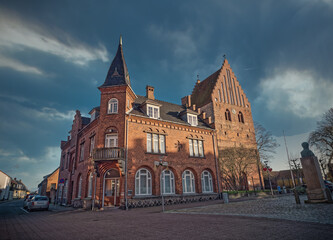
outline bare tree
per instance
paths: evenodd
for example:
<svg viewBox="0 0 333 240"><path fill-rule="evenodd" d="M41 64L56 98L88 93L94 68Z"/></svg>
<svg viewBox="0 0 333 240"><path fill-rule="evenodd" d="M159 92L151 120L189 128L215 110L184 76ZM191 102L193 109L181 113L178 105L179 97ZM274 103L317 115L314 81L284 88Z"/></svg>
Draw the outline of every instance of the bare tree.
<svg viewBox="0 0 333 240"><path fill-rule="evenodd" d="M228 148L221 150L219 155L224 157L219 159L220 161L220 165L222 178L228 189L237 190L241 190L245 189L248 190L248 181L247 177L255 170L256 166L256 154L254 150L250 149L249 149L242 146L238 147L234 147Z"/></svg>
<svg viewBox="0 0 333 240"><path fill-rule="evenodd" d="M271 132L267 131L261 124L257 123L254 124L256 139L258 153L257 158L257 166L261 187L263 190L263 187L261 175L261 169L262 163L261 161L265 160L269 160L270 157L271 159L272 154L274 154L276 149L279 145L276 140L272 135Z"/></svg>
<svg viewBox="0 0 333 240"><path fill-rule="evenodd" d="M290 155L290 159L289 159L292 172L293 175L296 176L297 181L296 184L299 185L301 184L300 178L302 177L301 174L301 164L300 159L301 158L297 157L297 154L291 153Z"/></svg>
<svg viewBox="0 0 333 240"><path fill-rule="evenodd" d="M333 162L333 108L330 108L323 116L321 120L317 122L317 126L316 130L310 133L309 138L309 142L310 146L315 146L320 153L324 156L326 156L328 161L327 166L328 166L331 177L333 177L332 160Z"/></svg>

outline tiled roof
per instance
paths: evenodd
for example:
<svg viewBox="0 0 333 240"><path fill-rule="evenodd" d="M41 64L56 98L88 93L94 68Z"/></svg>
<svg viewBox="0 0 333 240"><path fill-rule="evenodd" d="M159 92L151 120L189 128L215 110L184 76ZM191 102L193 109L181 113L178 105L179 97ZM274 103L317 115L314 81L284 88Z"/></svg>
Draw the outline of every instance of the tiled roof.
<svg viewBox="0 0 333 240"><path fill-rule="evenodd" d="M190 125L188 123L181 119L180 114L183 111L187 109L183 106L179 105L158 100L153 100L149 99L149 101L153 101L161 105L160 110L160 120L172 121L173 122ZM148 100L148 98L143 96L137 96L134 103L133 109L130 113L130 114L149 117L142 111L140 107L144 102ZM208 125L198 119L198 126L201 127L210 128ZM190 110L187 111L195 113L194 111Z"/></svg>
<svg viewBox="0 0 333 240"><path fill-rule="evenodd" d="M112 62L107 75L104 83L101 87L113 86L118 85L130 85L130 79L129 75L124 56L122 48L121 38L120 40L117 52Z"/></svg>
<svg viewBox="0 0 333 240"><path fill-rule="evenodd" d="M82 124L85 125L89 124L90 122L90 118L86 117L81 117L82 121Z"/></svg>
<svg viewBox="0 0 333 240"><path fill-rule="evenodd" d="M191 98L191 101L194 105L195 103L197 107L201 107L207 104L212 101L211 96L213 90L216 84L217 79L221 70L221 68L201 82L195 85L195 87L193 90Z"/></svg>

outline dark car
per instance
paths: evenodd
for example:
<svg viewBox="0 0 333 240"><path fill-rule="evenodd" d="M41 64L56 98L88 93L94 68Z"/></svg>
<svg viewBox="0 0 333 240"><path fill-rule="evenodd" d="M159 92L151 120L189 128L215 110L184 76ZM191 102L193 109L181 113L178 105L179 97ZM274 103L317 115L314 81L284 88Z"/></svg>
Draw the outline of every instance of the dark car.
<svg viewBox="0 0 333 240"><path fill-rule="evenodd" d="M49 201L48 197L44 196L37 195L33 197L29 203L28 201L27 208L29 211L37 209L46 210L48 210L49 206Z"/></svg>
<svg viewBox="0 0 333 240"><path fill-rule="evenodd" d="M333 183L327 180L324 180L325 187L328 188L332 193L333 191Z"/></svg>

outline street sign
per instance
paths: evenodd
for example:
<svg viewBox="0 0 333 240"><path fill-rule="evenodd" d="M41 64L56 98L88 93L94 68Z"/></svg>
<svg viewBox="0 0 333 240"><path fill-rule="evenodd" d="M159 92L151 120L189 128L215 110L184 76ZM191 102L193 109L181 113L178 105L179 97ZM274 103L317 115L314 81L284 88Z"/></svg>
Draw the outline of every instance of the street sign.
<svg viewBox="0 0 333 240"><path fill-rule="evenodd" d="M267 168L265 167L264 166L263 171L267 171Z"/></svg>
<svg viewBox="0 0 333 240"><path fill-rule="evenodd" d="M59 180L60 185L61 184L65 182L65 180L63 178Z"/></svg>

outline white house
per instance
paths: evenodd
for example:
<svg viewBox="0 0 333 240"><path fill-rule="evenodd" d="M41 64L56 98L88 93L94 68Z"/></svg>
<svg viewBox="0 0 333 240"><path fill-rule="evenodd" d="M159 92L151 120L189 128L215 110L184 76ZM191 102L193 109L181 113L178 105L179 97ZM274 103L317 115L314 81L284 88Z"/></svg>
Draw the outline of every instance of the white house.
<svg viewBox="0 0 333 240"><path fill-rule="evenodd" d="M0 170L0 201L3 200L7 200L9 198L9 194L11 183L11 177L10 177L5 173Z"/></svg>

